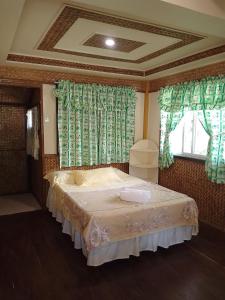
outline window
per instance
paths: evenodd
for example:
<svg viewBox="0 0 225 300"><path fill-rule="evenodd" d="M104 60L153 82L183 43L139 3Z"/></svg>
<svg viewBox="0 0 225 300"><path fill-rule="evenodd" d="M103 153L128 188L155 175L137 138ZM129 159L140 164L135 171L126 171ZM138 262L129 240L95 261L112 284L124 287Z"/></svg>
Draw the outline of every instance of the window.
<svg viewBox="0 0 225 300"><path fill-rule="evenodd" d="M171 133L170 140L171 147L172 153L176 155L180 155L190 157L202 158L203 159L206 157L209 138L208 134L207 134L198 118L198 111L190 111L186 112L180 123L177 126L175 130Z"/></svg>
<svg viewBox="0 0 225 300"><path fill-rule="evenodd" d="M27 112L26 117L27 115L27 129L31 129L33 124L31 123L33 123L32 120L32 109L29 109Z"/></svg>
<svg viewBox="0 0 225 300"><path fill-rule="evenodd" d="M39 136L38 132L39 128L39 120L38 107L32 107L34 108L28 110L26 115L27 117L27 130L26 134L27 142L27 154L32 156L34 159L38 160L39 156Z"/></svg>

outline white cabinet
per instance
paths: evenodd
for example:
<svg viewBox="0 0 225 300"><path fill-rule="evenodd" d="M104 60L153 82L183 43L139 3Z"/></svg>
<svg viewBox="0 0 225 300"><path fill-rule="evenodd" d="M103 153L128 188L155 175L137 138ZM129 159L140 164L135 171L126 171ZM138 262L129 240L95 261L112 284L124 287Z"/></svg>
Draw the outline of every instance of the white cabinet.
<svg viewBox="0 0 225 300"><path fill-rule="evenodd" d="M149 140L141 140L134 144L130 151L129 171L130 175L138 177L150 182L158 183L158 161L159 151L157 146L153 141Z"/></svg>

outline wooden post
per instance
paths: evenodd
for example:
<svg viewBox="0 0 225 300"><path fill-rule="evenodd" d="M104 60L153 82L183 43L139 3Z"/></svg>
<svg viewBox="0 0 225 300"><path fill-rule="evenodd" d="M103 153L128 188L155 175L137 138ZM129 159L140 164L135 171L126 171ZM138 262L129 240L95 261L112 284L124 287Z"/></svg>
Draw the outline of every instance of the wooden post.
<svg viewBox="0 0 225 300"><path fill-rule="evenodd" d="M149 81L146 81L145 93L144 102L144 112L143 129L143 139L147 139L148 135L148 122L149 106Z"/></svg>

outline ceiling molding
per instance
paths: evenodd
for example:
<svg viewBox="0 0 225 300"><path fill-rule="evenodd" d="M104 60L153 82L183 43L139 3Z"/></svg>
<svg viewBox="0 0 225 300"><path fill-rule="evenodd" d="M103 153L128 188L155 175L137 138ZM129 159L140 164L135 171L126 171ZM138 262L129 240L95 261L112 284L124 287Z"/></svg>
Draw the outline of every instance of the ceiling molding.
<svg viewBox="0 0 225 300"><path fill-rule="evenodd" d="M0 66L0 84L10 85L11 84L20 86L35 87L39 87L43 84L53 84L59 80L70 80L75 82L84 83L97 83L101 84L131 86L135 88L139 92L145 92L146 88L146 81L142 80L137 80L105 77L89 75L78 74L66 72L60 72L26 68L19 67L5 66ZM217 76L225 73L225 61L213 64L183 72L178 73L173 75L163 77L149 81L149 92L156 92L162 87L169 85L174 85L182 82L194 80L199 80L205 77L210 76Z"/></svg>
<svg viewBox="0 0 225 300"><path fill-rule="evenodd" d="M105 84L115 86L131 86L135 88L139 92L145 92L145 87L146 81L142 80L126 79L121 78L117 78L89 75L79 74L66 72L52 71L36 69L18 67L6 66L0 65L0 84L12 84L20 86L35 87L39 87L43 84L53 84L59 80L70 80L75 82L84 83L92 83Z"/></svg>
<svg viewBox="0 0 225 300"><path fill-rule="evenodd" d="M225 52L225 44L217 47L206 50L177 60L145 71L140 71L136 70L119 68L94 65L78 63L67 61L53 59L36 57L30 56L26 56L14 54L9 54L7 58L8 61L20 62L36 64L64 67L76 69L80 69L87 70L104 72L111 73L127 75L144 77L170 69L202 59L217 55Z"/></svg>
<svg viewBox="0 0 225 300"><path fill-rule="evenodd" d="M173 68L189 63L202 59L210 57L215 55L220 54L225 52L225 43L224 45L209 49L183 58L160 66L155 68L150 69L145 71L145 76L147 76L163 71Z"/></svg>
<svg viewBox="0 0 225 300"><path fill-rule="evenodd" d="M143 23L132 20L125 19L101 13L73 7L69 6L65 6L38 46L39 50L72 54L77 56L90 57L97 59L125 62L139 64L161 55L203 39L205 37L161 26ZM163 36L175 38L181 40L174 44L163 48L138 59L134 60L111 57L112 56L105 56L62 49L59 49L55 47L58 42L78 19L79 18L100 22L107 24L115 25L121 27L132 29L155 34Z"/></svg>
<svg viewBox="0 0 225 300"><path fill-rule="evenodd" d="M69 68L86 70L93 71L105 72L110 73L127 75L144 77L144 71L140 71L136 70L111 67L95 65L85 64L68 61L62 60L53 59L45 58L40 57L28 56L13 54L9 54L7 58L8 61L11 61L23 63L29 63L34 64L45 65L63 67Z"/></svg>

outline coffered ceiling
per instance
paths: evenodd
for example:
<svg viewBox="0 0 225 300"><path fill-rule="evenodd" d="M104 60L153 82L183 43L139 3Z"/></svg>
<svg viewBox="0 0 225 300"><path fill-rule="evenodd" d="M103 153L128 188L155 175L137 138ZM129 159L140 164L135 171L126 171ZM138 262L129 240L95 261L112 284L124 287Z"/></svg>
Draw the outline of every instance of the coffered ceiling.
<svg viewBox="0 0 225 300"><path fill-rule="evenodd" d="M115 76L136 78L141 80L151 78L155 78L225 60L225 5L220 5L220 0L215 1L211 0L198 1L198 5L192 0L169 1L151 0L116 0L112 1L104 0L63 1L58 0L0 0L1 39L0 56L0 63L4 65L23 66L40 69L61 70L71 72L97 74L107 76ZM111 47L107 46L104 41L109 38L114 39L115 45Z"/></svg>

